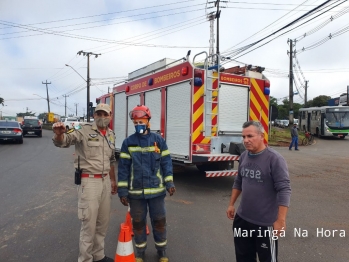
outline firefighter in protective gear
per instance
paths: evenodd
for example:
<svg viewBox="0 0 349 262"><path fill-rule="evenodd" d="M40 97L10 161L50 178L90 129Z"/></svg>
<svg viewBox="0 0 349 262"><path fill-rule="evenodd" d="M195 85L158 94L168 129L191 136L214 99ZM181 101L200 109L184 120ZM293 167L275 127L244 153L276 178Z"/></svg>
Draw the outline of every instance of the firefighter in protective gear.
<svg viewBox="0 0 349 262"><path fill-rule="evenodd" d="M167 262L168 260L165 251L167 247L166 228L166 214L164 198L165 198L167 189L171 197L175 192L175 188L173 180L173 175L172 160L165 141L160 135L150 132L150 126L149 122L151 115L149 108L143 105L137 105L129 114L130 117L134 124L136 132L124 140L122 145L118 167L118 193L121 203L126 206L130 205L130 212L132 219L134 236L136 251L136 262L143 262L145 251L147 246L146 223L147 212L148 208L151 222L154 240L160 262Z"/></svg>

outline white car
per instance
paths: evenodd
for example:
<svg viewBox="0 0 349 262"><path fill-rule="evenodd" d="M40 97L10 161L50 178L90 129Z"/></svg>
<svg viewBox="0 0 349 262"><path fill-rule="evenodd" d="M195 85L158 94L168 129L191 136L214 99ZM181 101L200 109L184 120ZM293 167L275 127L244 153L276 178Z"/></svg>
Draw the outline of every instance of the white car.
<svg viewBox="0 0 349 262"><path fill-rule="evenodd" d="M67 131L68 130L74 128L75 125L80 125L79 118L71 117L67 117L69 118L65 118L62 122L65 126Z"/></svg>

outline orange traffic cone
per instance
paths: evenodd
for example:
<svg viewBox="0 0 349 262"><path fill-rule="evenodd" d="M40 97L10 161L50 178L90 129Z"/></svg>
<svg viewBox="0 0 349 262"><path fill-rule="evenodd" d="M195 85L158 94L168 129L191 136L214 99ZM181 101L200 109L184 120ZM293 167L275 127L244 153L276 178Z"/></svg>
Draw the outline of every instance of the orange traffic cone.
<svg viewBox="0 0 349 262"><path fill-rule="evenodd" d="M117 262L135 262L135 255L134 255L132 239L129 227L123 223L122 223L120 227L120 232L119 236L118 241L115 258L114 261Z"/></svg>
<svg viewBox="0 0 349 262"><path fill-rule="evenodd" d="M129 226L131 234L131 236L134 236L132 224L132 219L130 213L130 208L129 206L126 216L125 221L125 225ZM148 236L150 232L148 226L149 225L146 225L146 233Z"/></svg>

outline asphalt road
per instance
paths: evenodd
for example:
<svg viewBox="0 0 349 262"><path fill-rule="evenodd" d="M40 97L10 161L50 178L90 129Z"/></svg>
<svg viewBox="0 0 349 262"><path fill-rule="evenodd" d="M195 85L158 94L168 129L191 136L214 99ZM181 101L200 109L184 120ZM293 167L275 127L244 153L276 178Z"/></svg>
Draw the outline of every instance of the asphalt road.
<svg viewBox="0 0 349 262"><path fill-rule="evenodd" d="M0 261L29 261L33 262L50 261L63 261L68 262L77 261L80 224L77 218L77 196L73 173L73 148L63 149L54 147L51 140L52 132L44 130L42 138L32 137L25 137L23 145L6 143L0 146ZM345 262L349 261L349 207L348 173L349 167L348 154L349 140L325 139L316 139L316 144L306 147L300 147L300 152L290 151L286 148L276 148L288 162L292 186L291 206L288 215L286 237L279 240L279 261L291 262L302 261L309 262L328 261ZM198 261L202 262L235 261L232 230L232 221L228 220L225 213L230 196L233 178L206 178L199 174L196 168L188 168L183 171L175 174L176 194L171 197L166 197L168 228L168 254L172 262ZM112 202L111 222L106 240L106 254L113 258L115 254L120 223L124 221L127 209L121 204L115 195ZM146 262L157 261L153 238L149 235ZM322 228L326 230L342 230L329 237L321 237L316 230ZM302 232L302 236L294 236L295 229ZM340 232L345 233L345 237L340 236Z"/></svg>

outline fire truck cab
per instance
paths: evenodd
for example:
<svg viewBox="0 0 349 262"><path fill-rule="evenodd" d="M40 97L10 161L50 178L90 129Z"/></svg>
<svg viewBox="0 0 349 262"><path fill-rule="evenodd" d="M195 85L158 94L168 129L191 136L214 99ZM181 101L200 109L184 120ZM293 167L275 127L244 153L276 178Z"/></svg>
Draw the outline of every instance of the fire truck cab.
<svg viewBox="0 0 349 262"><path fill-rule="evenodd" d="M247 66L242 74L233 74L237 68L223 69L219 63L220 59L219 55L209 56L205 51L194 56L192 61L189 61L190 51L186 57L176 60L165 58L128 74L128 81L113 88L113 124L116 137L116 152L119 153L124 139L135 132L133 123L128 117L128 112L136 105L144 104L150 108L152 116L150 121L151 131L160 134L166 141L174 164L183 165L196 165L198 169L205 172L207 177L230 176L236 175L237 171L232 169L235 161L239 160L239 154L228 150L235 146L241 149L242 141L241 133L243 123L249 120L260 120L266 130L265 139L266 144L268 139L269 111L269 81L259 72L251 71ZM211 67L212 61L216 61Z"/></svg>

